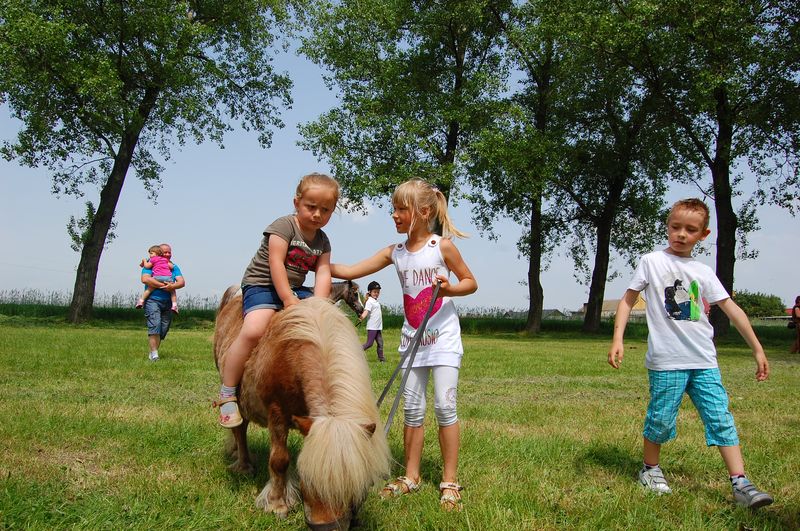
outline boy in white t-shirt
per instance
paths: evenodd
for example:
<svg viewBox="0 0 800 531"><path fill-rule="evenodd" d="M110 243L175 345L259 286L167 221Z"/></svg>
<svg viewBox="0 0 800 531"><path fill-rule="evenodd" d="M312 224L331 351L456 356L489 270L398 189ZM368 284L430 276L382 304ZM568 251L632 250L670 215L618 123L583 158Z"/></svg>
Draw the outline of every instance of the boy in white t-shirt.
<svg viewBox="0 0 800 531"><path fill-rule="evenodd" d="M648 370L650 397L643 434L644 464L638 476L642 486L660 494L671 492L659 465L661 445L675 437L678 410L684 393L689 395L704 423L707 445L717 447L728 469L735 501L740 505L755 508L771 504L774 498L758 489L746 478L737 432L728 405L728 396L722 384L713 338L713 329L706 316L707 304L716 304L730 319L752 350L757 365L756 378L760 382L767 379L769 371L768 361L745 313L732 300L711 268L693 259L691 253L694 246L709 235L709 209L700 199L686 199L674 203L667 220L668 248L644 255L623 298L617 308L613 339L608 355L609 364L618 369L623 358L623 336L631 309L641 291L645 291L648 343L645 365Z"/></svg>
<svg viewBox="0 0 800 531"><path fill-rule="evenodd" d="M367 335L367 341L361 346L365 351L371 347L374 341L376 343L377 355L379 362L385 362L384 351L384 344L382 336L382 312L380 303L377 300L380 294L381 287L378 282L373 281L368 284L367 300L364 307L364 311L359 317L360 322L368 317L366 325Z"/></svg>

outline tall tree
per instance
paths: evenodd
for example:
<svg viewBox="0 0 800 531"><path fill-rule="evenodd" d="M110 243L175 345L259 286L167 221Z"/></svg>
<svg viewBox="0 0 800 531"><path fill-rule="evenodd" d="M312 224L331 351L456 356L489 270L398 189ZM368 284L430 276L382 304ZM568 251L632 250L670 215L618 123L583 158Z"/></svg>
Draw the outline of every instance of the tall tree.
<svg viewBox="0 0 800 531"><path fill-rule="evenodd" d="M320 2L314 16L315 31L306 38L301 51L328 70L327 82L340 90L341 105L301 128L304 146L329 162L343 187L343 195L357 207L364 199L382 197L396 184L412 176L420 176L435 182L447 197L456 189L462 173L459 155L486 121L498 93L503 87L504 74L498 49L499 29L483 0L457 1L418 1L345 0L333 3Z"/></svg>
<svg viewBox="0 0 800 531"><path fill-rule="evenodd" d="M261 146L270 145L272 128L283 126L278 117L278 107L290 104L290 79L275 72L270 63L277 25L286 19L286 6L279 0L246 0L234 2L143 0L123 1L79 0L0 0L0 103L6 102L23 125L15 142L2 145L2 155L33 167L44 166L53 171L54 192L82 195L87 184L100 187L100 198L96 211L91 203L80 236L72 239L82 247L68 319L76 323L89 318L100 260L127 173L131 167L153 198L161 187L158 155L167 158L173 144L182 145L188 137L198 142L209 139L221 144L225 132L232 129L229 118L258 133Z"/></svg>
<svg viewBox="0 0 800 531"><path fill-rule="evenodd" d="M652 94L634 90L635 85L625 84L623 79L608 80L610 71L599 68L594 88L586 88L575 116L571 152L560 169L553 194L555 208L562 216L564 229L572 238L570 249L577 272L584 272L590 277L588 298L583 325L583 332L598 332L607 281L611 278L612 250L630 264L643 252L651 250L663 232L663 202L670 160L663 146L663 126L656 121ZM588 269L590 256L592 260L591 276Z"/></svg>
<svg viewBox="0 0 800 531"><path fill-rule="evenodd" d="M497 5L492 5L492 11L507 44L504 56L510 68L520 74L519 91L508 98L504 107L483 130L470 155L470 176L475 192L470 198L476 206L475 217L490 235L493 221L500 216L510 217L524 228L518 246L520 253L528 259L527 283L529 304L525 330L529 333L538 333L541 327L544 296L541 273L546 267L549 254L560 240L558 232L553 231L552 221L543 211L560 146L563 142L562 131L555 126L554 113L562 69L559 34L552 23L559 18L559 9L546 2L534 1L504 9Z"/></svg>
<svg viewBox="0 0 800 531"><path fill-rule="evenodd" d="M602 2L583 2L566 11L565 22L572 30L566 40L565 68L572 74L563 83L562 91L570 97L560 115L567 133L565 155L556 173L553 195L555 210L562 215L564 231L571 236L570 250L576 267L576 276L582 275L590 282L583 327L584 332L598 332L607 281L613 277L612 256L620 256L632 264L638 256L652 248L663 233L663 199L668 178L682 175L682 168L669 148L669 139L673 129L658 105L655 95L636 71L618 58L602 52L608 47L614 47L631 36L603 32L608 22L621 16L615 5Z"/></svg>
<svg viewBox="0 0 800 531"><path fill-rule="evenodd" d="M554 160L558 158L563 139L554 119L561 76L568 75L561 67L561 32L557 22L561 14L560 5L542 1L534 1L505 8L497 3L491 8L507 44L504 56L510 67L520 74L519 91L509 99L508 112L501 115L484 132L473 154L472 179L478 192L472 199L479 206L476 215L484 227L491 227L491 219L501 214L511 217L525 229L517 245L521 253L528 259L527 285L528 289L528 316L524 329L529 333L537 333L541 328L545 297L540 274L546 267L549 254L560 240L550 217L545 214L544 205L553 176Z"/></svg>
<svg viewBox="0 0 800 531"><path fill-rule="evenodd" d="M710 173L710 184L703 187L714 200L717 227L716 244L716 273L726 290L733 292L735 263L742 250L737 253L737 237L740 241L756 226L750 200L737 212L734 199L742 193L737 165L755 174L755 200L788 208L793 214L800 205L800 180L798 174L800 147L800 67L797 30L800 14L797 2L752 0L671 0L655 3L648 0L634 0L618 4L626 20L614 30L634 37L614 52L634 66L669 112L673 122L679 126L681 135L672 146L688 160ZM728 318L715 307L710 318L717 336L729 331Z"/></svg>
<svg viewBox="0 0 800 531"><path fill-rule="evenodd" d="M542 288L539 279L544 257L563 239L570 237L577 278L583 271L590 290L583 330L596 331L599 327L602 303L611 263L611 248L629 258L652 246L659 225L664 183L670 159L662 128L654 126L656 109L651 92L643 91L630 67L599 54L594 28L615 14L612 6L604 2L528 2L504 15L497 13L509 44L509 52L523 76L507 116L482 135L484 141L476 145L476 168L483 200L476 198L483 216L502 212L530 228L521 241L521 251L529 257L530 304L527 330L537 332L541 321ZM588 267L593 256L595 262L590 276Z"/></svg>
<svg viewBox="0 0 800 531"><path fill-rule="evenodd" d="M510 218L523 228L523 233L517 244L520 254L528 259L527 282L529 305L525 331L532 335L541 330L544 291L541 281L541 271L545 269L548 256L560 241L558 232L552 230L552 219L547 216L543 206L550 186L554 155L559 150L534 115L538 105L526 101L525 94L519 94L509 100L508 111L499 114L490 126L484 129L470 151L470 182L474 191L469 198L475 206L473 217L492 240L498 237L493 230L494 221L500 217Z"/></svg>

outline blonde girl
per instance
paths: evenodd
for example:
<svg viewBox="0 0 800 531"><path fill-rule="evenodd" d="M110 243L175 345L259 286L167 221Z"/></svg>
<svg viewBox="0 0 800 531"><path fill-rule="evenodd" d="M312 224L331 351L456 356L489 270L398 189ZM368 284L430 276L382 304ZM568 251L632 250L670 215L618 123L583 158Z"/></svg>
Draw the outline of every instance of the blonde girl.
<svg viewBox="0 0 800 531"><path fill-rule="evenodd" d="M434 284L441 280L441 286L425 333L422 338L404 392L404 442L405 474L387 483L380 493L382 497L400 496L417 491L421 481L420 466L424 439L425 391L431 373L434 381L434 409L439 429L439 440L443 463L442 481L439 486L441 506L446 510L461 509L461 487L457 481L457 471L460 431L456 410L458 374L463 353L459 320L451 297L468 295L477 291L477 282L450 238L466 236L455 228L448 214L446 198L437 188L422 180L414 179L399 185L392 196L393 211L392 216L397 232L406 235L406 241L382 248L373 256L354 265L331 264L332 277L354 279L374 273L392 264L396 267L403 292L405 320L402 329L399 350L403 353L408 348L430 304ZM433 234L434 223L441 226L443 237ZM451 285L449 277L451 271L459 281Z"/></svg>
<svg viewBox="0 0 800 531"><path fill-rule="evenodd" d="M242 281L242 296L244 320L241 330L226 355L218 404L220 408L219 423L226 428L234 428L242 423L236 395L246 362L252 350L263 335L272 316L278 311L310 296L329 297L331 286L330 257L331 247L327 236L321 229L328 223L336 207L339 195L339 185L334 179L324 174L313 173L303 177L297 187L294 199L295 213L277 219L264 230L261 245L245 271ZM315 285L313 290L302 285L309 271L315 271Z"/></svg>

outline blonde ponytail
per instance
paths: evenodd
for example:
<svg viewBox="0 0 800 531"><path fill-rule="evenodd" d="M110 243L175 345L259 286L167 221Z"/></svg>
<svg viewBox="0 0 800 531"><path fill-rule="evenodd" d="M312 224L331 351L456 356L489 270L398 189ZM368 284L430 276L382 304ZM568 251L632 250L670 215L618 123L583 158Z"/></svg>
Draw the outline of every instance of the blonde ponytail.
<svg viewBox="0 0 800 531"><path fill-rule="evenodd" d="M420 179L412 179L403 183L396 188L392 196L392 203L410 208L414 215L413 224L417 219L422 217L422 211L427 208L431 215L428 219L428 229L433 233L435 224L440 225L443 238L451 239L455 237L462 238L469 236L456 228L448 212L447 200L443 193L435 186Z"/></svg>

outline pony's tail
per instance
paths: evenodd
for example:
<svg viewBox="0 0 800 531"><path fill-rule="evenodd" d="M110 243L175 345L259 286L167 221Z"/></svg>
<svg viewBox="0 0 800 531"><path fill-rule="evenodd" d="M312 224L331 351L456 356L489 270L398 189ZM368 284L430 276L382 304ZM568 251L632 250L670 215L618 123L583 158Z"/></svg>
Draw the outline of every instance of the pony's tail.
<svg viewBox="0 0 800 531"><path fill-rule="evenodd" d="M332 509L349 509L349 503L360 504L366 497L370 487L388 477L390 470L390 451L383 431L379 425L371 435L362 425L356 422L335 417L316 417L305 440L297 462L297 468L304 489L313 489L318 499L326 501Z"/></svg>

